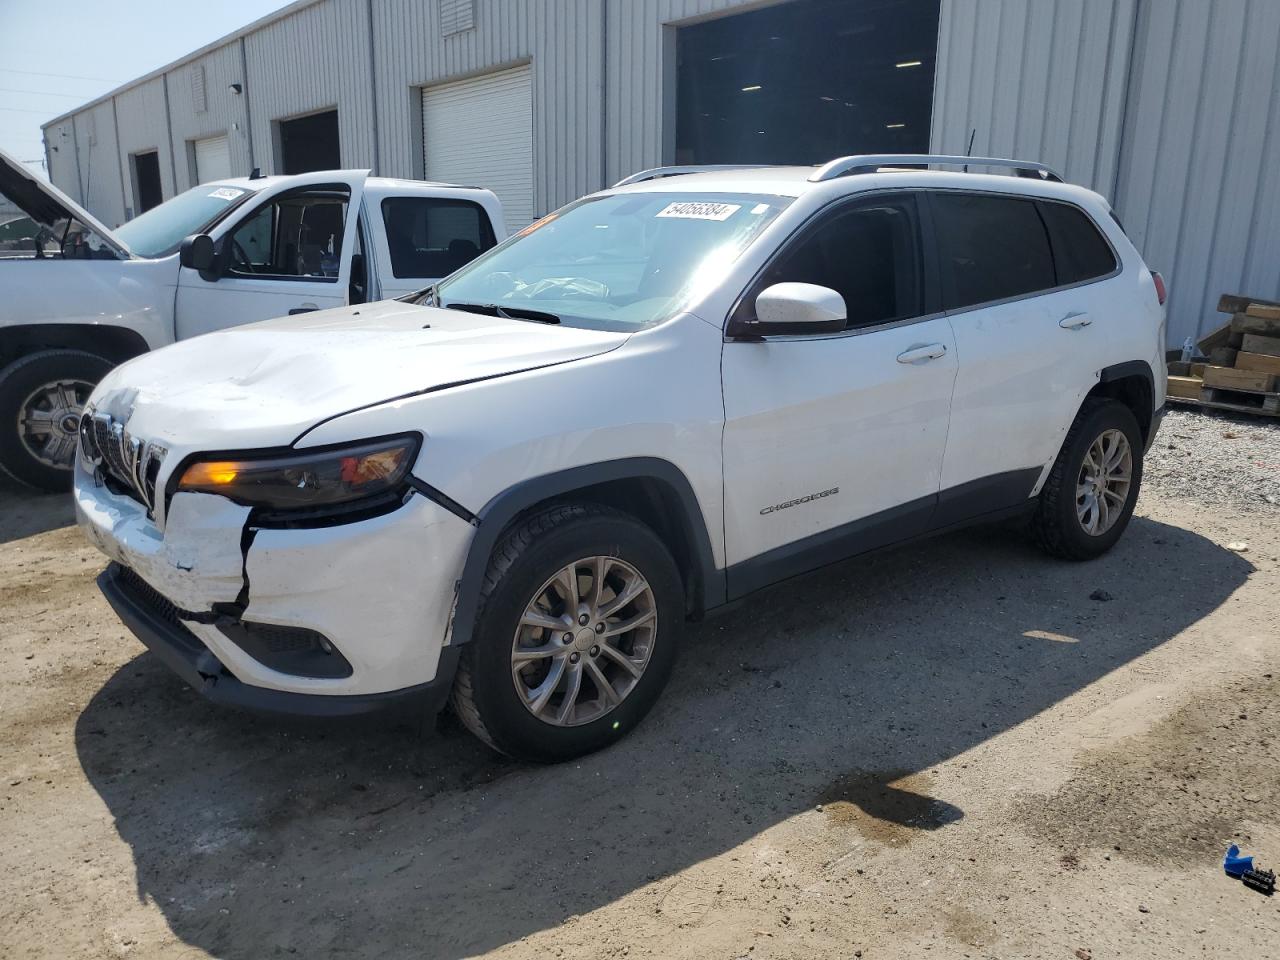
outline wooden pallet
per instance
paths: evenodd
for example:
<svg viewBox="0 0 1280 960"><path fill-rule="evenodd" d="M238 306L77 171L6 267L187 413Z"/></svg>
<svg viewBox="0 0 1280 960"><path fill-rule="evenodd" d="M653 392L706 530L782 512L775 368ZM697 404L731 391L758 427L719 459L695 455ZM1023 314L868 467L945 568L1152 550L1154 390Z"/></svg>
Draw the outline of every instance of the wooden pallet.
<svg viewBox="0 0 1280 960"><path fill-rule="evenodd" d="M1280 393L1270 393L1209 387L1202 387L1199 398L1181 397L1170 395L1166 397L1168 402L1271 417L1280 417Z"/></svg>

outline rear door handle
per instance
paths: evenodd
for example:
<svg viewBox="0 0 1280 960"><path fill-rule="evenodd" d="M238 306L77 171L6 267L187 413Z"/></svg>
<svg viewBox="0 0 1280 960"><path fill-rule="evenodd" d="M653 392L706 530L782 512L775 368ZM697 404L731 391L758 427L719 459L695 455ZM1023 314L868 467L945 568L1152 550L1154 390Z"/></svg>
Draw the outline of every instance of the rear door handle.
<svg viewBox="0 0 1280 960"><path fill-rule="evenodd" d="M291 316L320 310L318 306L314 304L304 304L296 308L290 309L288 312Z"/></svg>
<svg viewBox="0 0 1280 960"><path fill-rule="evenodd" d="M897 362L905 364L910 364L939 358L945 355L947 351L945 344L935 343L912 348L897 355Z"/></svg>
<svg viewBox="0 0 1280 960"><path fill-rule="evenodd" d="M1087 326L1092 323L1091 317L1086 313L1075 313L1070 314L1059 321L1059 326L1065 329L1079 329Z"/></svg>

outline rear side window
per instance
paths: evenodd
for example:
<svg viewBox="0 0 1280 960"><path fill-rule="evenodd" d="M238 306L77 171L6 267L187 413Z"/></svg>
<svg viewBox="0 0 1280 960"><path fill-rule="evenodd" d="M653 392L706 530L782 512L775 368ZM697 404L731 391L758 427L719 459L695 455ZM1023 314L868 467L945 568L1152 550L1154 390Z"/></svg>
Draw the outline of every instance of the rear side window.
<svg viewBox="0 0 1280 960"><path fill-rule="evenodd" d="M421 197L385 198L381 204L393 274L397 278L441 278L451 273L494 245L494 234L486 213L479 204L465 200Z"/></svg>
<svg viewBox="0 0 1280 960"><path fill-rule="evenodd" d="M945 304L948 309L959 309L977 304L1030 294L1056 286L1054 265L1047 230L1033 200L1000 196L942 192L933 194L933 208L942 268Z"/></svg>
<svg viewBox="0 0 1280 960"><path fill-rule="evenodd" d="M765 288L779 282L803 282L827 287L841 294L848 310L848 330L911 318L923 314L921 256L915 197L908 194L858 202L826 217L808 229L766 268L741 306L744 321L754 319L754 298Z"/></svg>
<svg viewBox="0 0 1280 960"><path fill-rule="evenodd" d="M1055 202L1040 202L1040 210L1049 234L1054 258L1058 285L1066 285L1094 279L1111 273L1117 266L1114 254L1109 244L1089 217L1082 211L1068 204Z"/></svg>

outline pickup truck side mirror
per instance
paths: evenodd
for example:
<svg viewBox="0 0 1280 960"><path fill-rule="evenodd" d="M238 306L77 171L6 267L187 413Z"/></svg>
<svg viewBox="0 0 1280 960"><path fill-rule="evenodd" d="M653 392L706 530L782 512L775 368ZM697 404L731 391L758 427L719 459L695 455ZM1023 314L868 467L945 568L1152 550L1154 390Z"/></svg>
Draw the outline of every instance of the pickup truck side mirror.
<svg viewBox="0 0 1280 960"><path fill-rule="evenodd" d="M180 249L180 264L185 267L199 271L204 280L217 280L216 261L216 254L212 238L206 234L196 234L183 239Z"/></svg>
<svg viewBox="0 0 1280 960"><path fill-rule="evenodd" d="M765 335L794 335L838 332L845 329L847 322L847 307L842 296L835 290L814 284L795 282L783 282L769 286L757 295L755 301L755 321L732 323L728 332L731 336L750 339Z"/></svg>

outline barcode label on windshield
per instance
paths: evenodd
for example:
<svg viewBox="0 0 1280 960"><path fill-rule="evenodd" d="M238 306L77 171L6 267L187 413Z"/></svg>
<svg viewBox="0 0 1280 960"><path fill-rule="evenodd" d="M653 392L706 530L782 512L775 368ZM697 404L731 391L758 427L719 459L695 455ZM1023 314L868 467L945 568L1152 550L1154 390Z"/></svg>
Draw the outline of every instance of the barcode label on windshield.
<svg viewBox="0 0 1280 960"><path fill-rule="evenodd" d="M222 187L214 190L208 194L208 197L226 200L234 200L242 195L244 191L232 188Z"/></svg>
<svg viewBox="0 0 1280 960"><path fill-rule="evenodd" d="M737 204L697 201L682 201L670 203L655 215L660 218L677 218L722 221L726 220L742 207Z"/></svg>

